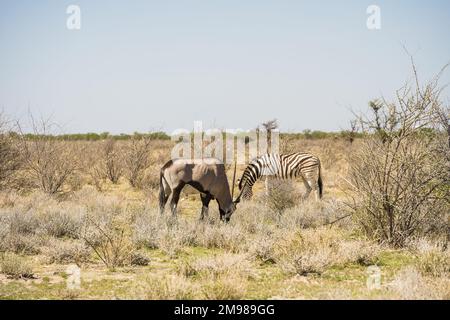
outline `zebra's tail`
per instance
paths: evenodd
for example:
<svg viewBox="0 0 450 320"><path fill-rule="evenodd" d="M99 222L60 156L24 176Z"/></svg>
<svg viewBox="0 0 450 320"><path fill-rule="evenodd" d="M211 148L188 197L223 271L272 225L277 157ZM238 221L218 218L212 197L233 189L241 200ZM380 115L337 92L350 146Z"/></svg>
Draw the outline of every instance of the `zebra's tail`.
<svg viewBox="0 0 450 320"><path fill-rule="evenodd" d="M321 173L321 165L319 161L318 175L318 179L317 183L318 181L319 194L319 198L322 198L323 192L323 183Z"/></svg>

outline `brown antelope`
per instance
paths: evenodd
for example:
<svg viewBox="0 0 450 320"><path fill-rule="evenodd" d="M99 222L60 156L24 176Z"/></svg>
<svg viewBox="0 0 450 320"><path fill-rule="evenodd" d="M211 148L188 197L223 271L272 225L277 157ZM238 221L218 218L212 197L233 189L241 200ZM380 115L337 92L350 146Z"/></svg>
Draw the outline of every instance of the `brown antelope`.
<svg viewBox="0 0 450 320"><path fill-rule="evenodd" d="M160 183L159 202L161 215L163 214L165 206L171 194L170 206L173 216L176 216L177 206L182 189L187 184L198 190L201 194L202 207L200 220L207 216L209 203L212 199L216 199L219 206L220 220L228 222L235 209L239 199L234 202L230 193L228 180L225 171L225 166L220 160L213 158L205 158L203 159L176 159L170 160L161 168L160 175Z"/></svg>

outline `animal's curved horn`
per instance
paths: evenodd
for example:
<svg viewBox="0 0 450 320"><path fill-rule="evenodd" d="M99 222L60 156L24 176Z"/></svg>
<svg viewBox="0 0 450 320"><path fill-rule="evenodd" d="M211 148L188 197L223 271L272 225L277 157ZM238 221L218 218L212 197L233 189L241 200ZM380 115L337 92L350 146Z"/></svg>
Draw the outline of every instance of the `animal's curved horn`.
<svg viewBox="0 0 450 320"><path fill-rule="evenodd" d="M236 170L236 161L234 161L234 170L233 175L232 186L231 197L233 201L234 193L235 186Z"/></svg>

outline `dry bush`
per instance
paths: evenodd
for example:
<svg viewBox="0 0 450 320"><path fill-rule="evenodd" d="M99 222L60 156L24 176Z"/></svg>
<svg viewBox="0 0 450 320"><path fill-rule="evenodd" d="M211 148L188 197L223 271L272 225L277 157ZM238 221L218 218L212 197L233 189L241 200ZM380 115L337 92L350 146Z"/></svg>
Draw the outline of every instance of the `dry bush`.
<svg viewBox="0 0 450 320"><path fill-rule="evenodd" d="M133 232L132 236L133 242L138 248L145 247L152 249L158 248L158 234L163 226L163 223L160 222L161 217L155 213L145 213L137 216L133 224Z"/></svg>
<svg viewBox="0 0 450 320"><path fill-rule="evenodd" d="M344 265L350 263L357 263L363 265L368 265L377 262L377 257L381 249L375 244L361 240L345 240L342 232L331 229L320 228L318 229L310 229L302 231L290 232L278 237L279 241L275 247L274 257L277 264L279 264L282 270L290 274L306 275L311 273L322 274L328 267L336 265Z"/></svg>
<svg viewBox="0 0 450 320"><path fill-rule="evenodd" d="M277 241L273 236L268 236L264 237L258 237L252 241L249 250L249 255L255 258L260 260L264 263L274 263L276 258L275 257L275 248Z"/></svg>
<svg viewBox="0 0 450 320"><path fill-rule="evenodd" d="M190 281L183 276L173 275L169 275L164 277L158 276L146 276L139 278L131 291L133 292L132 297L134 299L161 300L186 300L199 298L197 287Z"/></svg>
<svg viewBox="0 0 450 320"><path fill-rule="evenodd" d="M0 258L0 272L10 277L16 279L25 278L25 279L29 278L33 278L34 276L31 264L21 257L15 254L11 253L5 253Z"/></svg>
<svg viewBox="0 0 450 320"><path fill-rule="evenodd" d="M0 112L0 189L10 188L15 186L17 178L16 175L18 171L23 165L23 161L22 154L19 147L18 138L13 136L9 131L9 123L5 118Z"/></svg>
<svg viewBox="0 0 450 320"><path fill-rule="evenodd" d="M231 275L226 277L221 277L213 281L209 281L203 284L201 289L203 294L206 299L211 300L238 300L243 299L247 291L247 285L248 287L247 280L235 275Z"/></svg>
<svg viewBox="0 0 450 320"><path fill-rule="evenodd" d="M40 218L40 223L43 230L49 235L53 237L60 238L65 237L78 238L83 224L85 212L81 210L77 211L73 211L68 208L64 209L59 207L57 208L49 208Z"/></svg>
<svg viewBox="0 0 450 320"><path fill-rule="evenodd" d="M274 223L278 221L280 217L280 215L269 208L262 202L258 201L247 201L239 203L238 208L234 214L232 220L236 220L233 223L239 224L240 227L244 233L249 234L255 234L270 235L275 226L274 227Z"/></svg>
<svg viewBox="0 0 450 320"><path fill-rule="evenodd" d="M211 257L197 259L192 262L185 262L185 266L181 268L181 272L185 275L198 276L202 278L215 279L222 277L227 277L233 275L238 275L242 277L247 277L250 273L251 265L246 255L240 254L233 254L227 253L225 254L215 255Z"/></svg>
<svg viewBox="0 0 450 320"><path fill-rule="evenodd" d="M344 207L339 201L331 201L326 203L322 202L307 201L299 205L288 209L278 218L277 225L281 228L287 229L304 228L312 228L327 225L338 225L343 228L350 228L353 226L349 223L349 219L342 219L345 215Z"/></svg>
<svg viewBox="0 0 450 320"><path fill-rule="evenodd" d="M42 120L38 123L31 116L33 136L29 138L22 134L21 145L24 162L24 167L30 180L36 186L46 193L51 194L55 194L62 191L64 184L75 171L78 166L76 154L79 154L80 151L75 148L68 142L58 140L49 136L54 126L47 120Z"/></svg>
<svg viewBox="0 0 450 320"><path fill-rule="evenodd" d="M183 246L191 243L188 238L190 234L188 227L192 224L186 220L186 223L182 222L174 223L170 216L162 216L154 209L149 212L144 212L136 216L133 224L132 241L138 248L145 247L152 249L159 249L172 258L182 251Z"/></svg>
<svg viewBox="0 0 450 320"><path fill-rule="evenodd" d="M144 254L138 251L132 251L130 255L130 264L133 266L146 266L150 263L150 259Z"/></svg>
<svg viewBox="0 0 450 320"><path fill-rule="evenodd" d="M24 254L35 254L40 252L39 246L42 244L42 240L37 234L39 227L39 222L35 214L31 211L24 212L16 211L10 212L2 212L0 216L0 251L9 251Z"/></svg>
<svg viewBox="0 0 450 320"><path fill-rule="evenodd" d="M423 277L419 271L412 266L403 268L389 285L390 290L394 292L400 299L413 300L422 300L449 299L449 294L448 287L450 284L448 278L432 279Z"/></svg>
<svg viewBox="0 0 450 320"><path fill-rule="evenodd" d="M144 174L145 170L149 165L149 154L152 149L151 140L147 138L134 138L125 145L124 150L124 158L125 174L131 186L137 188L142 188L145 176Z"/></svg>
<svg viewBox="0 0 450 320"><path fill-rule="evenodd" d="M413 244L414 248L417 253L417 260L415 264L418 270L425 276L444 277L450 275L450 250L442 243L434 241L430 241L425 239L420 239Z"/></svg>
<svg viewBox="0 0 450 320"><path fill-rule="evenodd" d="M117 141L111 139L107 139L109 140L104 141L102 148L101 157L101 163L103 171L105 175L112 183L116 184L119 180L123 173L123 165L121 155L121 150L119 150Z"/></svg>
<svg viewBox="0 0 450 320"><path fill-rule="evenodd" d="M117 214L111 213L96 213L98 214L86 216L85 223L81 232L81 237L89 247L93 250L96 255L108 268L113 269L117 267L130 264L131 254L134 249L129 235L126 230L124 222L119 220Z"/></svg>
<svg viewBox="0 0 450 320"><path fill-rule="evenodd" d="M449 152L446 134L448 123L443 123L441 116L444 112L439 95L441 90L438 86L439 76L433 79L423 87L419 86L416 75L416 86L405 85L397 94L396 103L389 103L384 100L370 102L372 113L369 117L360 118L361 127L367 136L352 156L350 178L354 191L351 209L355 217L366 233L374 239L385 241L396 246L402 246L409 237L429 234L444 234L448 232L448 222L446 218L449 208L448 199L450 195L448 186L449 182L448 168Z"/></svg>
<svg viewBox="0 0 450 320"><path fill-rule="evenodd" d="M298 203L301 196L298 190L293 185L292 181L288 180L273 179L269 178L269 191L267 195L263 196L262 201L272 210L280 214L287 209L293 207Z"/></svg>
<svg viewBox="0 0 450 320"><path fill-rule="evenodd" d="M168 216L161 216L155 208L147 212L137 215L133 224L133 231L132 238L135 245L139 247L158 248L171 257L175 257L186 246L199 246L207 248L218 248L233 252L237 252L243 250L247 247L246 234L238 224L231 223L225 224L218 221L212 220L212 223L206 222L205 223L194 220L178 217L178 221L173 221L172 217Z"/></svg>
<svg viewBox="0 0 450 320"><path fill-rule="evenodd" d="M48 263L65 263L63 264L72 263L80 264L82 263L89 262L91 257L91 250L82 242L74 240L65 240L65 241L53 239L42 249L42 253L46 256Z"/></svg>
<svg viewBox="0 0 450 320"><path fill-rule="evenodd" d="M238 254L227 254L216 255L212 257L199 258L191 262L185 262L178 267L178 272L186 277L196 277L201 285L201 290L206 299L218 300L241 299L245 296L249 276L251 276L251 264L246 255Z"/></svg>
<svg viewBox="0 0 450 320"><path fill-rule="evenodd" d="M106 175L106 167L102 158L103 152L99 152L98 150L102 150L104 141L92 141L86 143L85 148L85 153L81 159L82 163L82 169L84 173L88 176L89 183L93 185L99 191L103 191L102 184L107 178Z"/></svg>
<svg viewBox="0 0 450 320"><path fill-rule="evenodd" d="M226 224L217 221L215 224L199 224L198 228L196 231L196 245L208 248L220 248L234 253L247 250L247 238L245 233L239 224L230 223Z"/></svg>

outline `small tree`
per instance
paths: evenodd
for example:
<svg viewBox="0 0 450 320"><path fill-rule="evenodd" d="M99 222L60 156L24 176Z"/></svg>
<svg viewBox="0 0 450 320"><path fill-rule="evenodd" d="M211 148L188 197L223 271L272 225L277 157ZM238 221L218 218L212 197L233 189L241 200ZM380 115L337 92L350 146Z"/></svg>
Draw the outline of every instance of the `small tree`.
<svg viewBox="0 0 450 320"><path fill-rule="evenodd" d="M119 180L122 175L123 171L123 167L121 161L120 153L117 147L117 143L114 139L109 139L104 142L102 153L102 159L105 171L106 176L112 183L116 184Z"/></svg>
<svg viewBox="0 0 450 320"><path fill-rule="evenodd" d="M19 141L12 133L8 132L9 123L0 112L0 189L10 187L13 182L15 177L15 173L22 167L23 161L19 146Z"/></svg>
<svg viewBox="0 0 450 320"><path fill-rule="evenodd" d="M49 132L53 125L47 120L42 120L37 123L31 115L33 130L33 136L29 138L22 134L22 138L21 143L24 156L24 168L28 172L33 184L37 185L40 189L49 194L55 194L61 192L64 184L70 176L74 173L78 166L76 158L66 142L58 140L50 135Z"/></svg>
<svg viewBox="0 0 450 320"><path fill-rule="evenodd" d="M383 99L369 102L370 112L368 116L357 118L365 135L361 147L352 156L350 167L350 176L354 191L352 210L355 216L368 235L396 246L402 246L406 239L414 235L439 234L447 232L448 224L446 216L449 211L449 153L446 134L448 124L441 119L445 113L448 121L448 107L445 112L440 99L441 90L438 86L439 74L424 86L420 87L413 62L415 85L407 84L396 93L396 103L389 103Z"/></svg>
<svg viewBox="0 0 450 320"><path fill-rule="evenodd" d="M124 161L126 173L127 178L132 187L142 187L143 178L145 169L149 166L149 154L151 150L151 140L147 138L143 137L144 138L132 138L125 148L124 153Z"/></svg>
<svg viewBox="0 0 450 320"><path fill-rule="evenodd" d="M272 147L271 143L272 139L272 131L277 129L278 128L278 124L277 119L273 119L266 122L262 123L262 125L265 129L267 133L267 152L270 153L272 152ZM265 176L265 192L266 196L269 196L270 190L269 176Z"/></svg>

